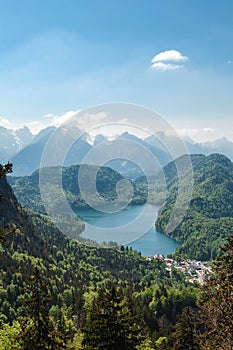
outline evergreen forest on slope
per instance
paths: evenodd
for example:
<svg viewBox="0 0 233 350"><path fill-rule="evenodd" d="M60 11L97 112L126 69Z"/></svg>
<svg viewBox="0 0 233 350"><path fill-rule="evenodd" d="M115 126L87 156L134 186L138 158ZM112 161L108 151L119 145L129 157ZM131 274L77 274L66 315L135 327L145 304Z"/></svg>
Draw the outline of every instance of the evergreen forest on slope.
<svg viewBox="0 0 233 350"><path fill-rule="evenodd" d="M53 349L161 349L232 349L233 320L233 275L233 240L231 236L231 226L226 226L221 238L228 237L224 247L214 264L212 278L203 286L191 285L182 273L174 269L168 272L163 260L146 258L124 246L118 246L107 249L99 247L87 247L63 235L44 214L23 208L18 202L6 179L6 174L11 171L11 165L1 166L0 194L1 231L0 320L0 349L32 349L36 350ZM214 155L209 157L199 156L193 158L195 186L190 211L203 214L194 199L197 198L197 203L208 203L204 216L217 222L231 218L231 188L232 164L227 158L219 155ZM171 176L164 211L172 201L172 189L176 181L175 176ZM208 210L212 197L219 201L215 211ZM223 197L227 196L229 208L217 209L220 204L224 205ZM168 177L175 169L171 163L167 169ZM209 189L202 201L202 195L207 188Z"/></svg>

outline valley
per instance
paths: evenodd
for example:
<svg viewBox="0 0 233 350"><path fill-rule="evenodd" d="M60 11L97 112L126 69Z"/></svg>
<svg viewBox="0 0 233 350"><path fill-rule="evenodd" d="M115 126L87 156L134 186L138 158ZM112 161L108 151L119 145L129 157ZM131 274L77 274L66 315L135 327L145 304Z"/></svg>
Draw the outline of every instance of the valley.
<svg viewBox="0 0 233 350"><path fill-rule="evenodd" d="M9 178L17 195L29 209L21 208L4 176L11 168L2 168L2 178L0 182L0 207L2 222L15 228L8 237L6 229L2 229L0 259L1 263L0 316L0 348L4 341L11 350L16 344L20 349L21 343L31 344L36 328L31 329L31 324L36 325L36 320L31 310L34 305L35 295L39 295L44 305L39 314L47 326L39 329L43 331L40 342L45 349L51 343L57 349L83 349L87 340L94 343L104 341L109 342L110 335L105 338L96 336L104 326L94 326L93 319L98 323L103 314L107 318L109 312L114 314L114 321L130 335L126 340L133 348L137 344L151 344L151 349L171 349L178 334L173 328L179 324L180 314L185 321L186 312L201 313L204 321L206 303L199 289L200 282L210 296L208 288L209 283L214 283L215 279L208 280L209 273L219 281L218 268L214 266L212 272L204 262L187 259L182 261L182 255L176 253L186 241L178 243L175 254L177 261L170 257L164 259L161 253L172 242L176 245L175 241L163 234L155 231L153 227L142 237L127 245L120 244L116 246L113 241L107 249L100 244L96 248L92 240L84 239L83 244L60 232L45 213L40 196L37 171L31 177ZM77 175L77 167L66 168L54 167L45 169L52 190L56 190L56 177L58 173L64 172L63 184L80 216L88 222L99 226L100 230L112 230L115 221L127 228L129 216L134 220L146 206L149 221L152 225L162 223L163 210L167 210L170 200L174 200L174 188L176 181L174 163L170 163L164 170L169 185L163 209L150 204L132 205L113 218L113 214L101 215L84 205L76 184L72 179L71 174ZM201 156L192 157L196 181L195 186L202 185L202 179L207 187L210 180L213 192L212 169L223 176L215 182L215 186L225 186L226 179L231 180L232 162L222 155L213 155L209 157ZM114 191L117 181L123 177L109 168L102 168L97 180L99 191L109 199L113 199L117 195ZM224 214L229 215L230 209L223 206L222 212L215 210L224 221ZM159 234L163 246L154 251L154 243ZM140 178L140 192L145 196L145 182ZM216 266L227 261L227 255L222 255ZM52 341L48 340L44 343L46 334L57 337ZM74 234L83 236L84 226ZM226 192L223 197L218 190L219 199L224 203ZM231 249L231 237L226 235L229 240L227 252ZM198 322L193 318L191 322L194 327L198 327ZM209 203L211 192L208 198L203 197L203 203ZM112 305L113 300L118 310L116 314ZM145 248L145 257L139 252ZM198 187L194 187L194 194L198 192ZM160 199L165 195L157 192ZM227 181L227 190L232 188ZM140 237L140 226L137 225L138 233ZM211 239L216 245L215 235ZM191 231L190 236L194 235L196 231ZM71 229L66 221L67 230ZM211 237L204 237L208 242ZM136 184L135 191L139 197ZM160 216L156 219L157 210ZM108 176L112 179L108 184ZM76 203L82 203L79 208ZM148 246L151 250L148 255Z"/></svg>
<svg viewBox="0 0 233 350"><path fill-rule="evenodd" d="M0 1L0 282L0 350L233 350L233 52L233 1L159 0L136 1L132 0L40 0Z"/></svg>
<svg viewBox="0 0 233 350"><path fill-rule="evenodd" d="M115 185L125 178L117 172L109 167L98 168L96 183L97 190L100 195L99 199L90 194L85 199L90 198L100 210L100 214L93 212L95 223L92 234L81 235L85 226L81 219L82 213L87 213L87 223L91 221L91 206L87 204L77 184L78 180L79 166L45 168L46 180L50 193L49 198L53 196L54 200L47 203L47 210L56 210L54 217L55 222L63 222L62 231L70 237L83 240L93 238L98 242L105 241L126 244L130 241L135 241L149 230L152 229L147 237L153 237L155 244L158 237L162 237L159 233L163 233L178 242L177 246L172 243L174 250L168 251L176 257L189 258L206 261L212 259L217 256L224 241L232 233L233 207L233 164L225 155L213 154L209 156L199 155L191 155L194 178L194 186L189 208L178 227L172 232L166 233L167 220L175 204L177 196L178 181L176 163L172 161L162 169L166 182L166 187L164 187L162 173L155 174L149 194L147 179L143 177L138 178L134 181L130 180L134 191L127 210L116 214L111 217L103 213L113 205L113 209L118 196ZM21 177L8 176L8 179L19 202L27 208L45 215L46 211L40 196L39 179L39 172L35 171L31 176ZM146 222L146 216L142 216L142 222L121 229L119 220L127 213L135 211L138 215L148 201L148 215L151 215L150 227L145 228ZM76 215L65 213L61 204L61 196L57 183L61 175L66 201L71 209ZM105 233L101 226L101 220L106 220L113 224L109 233ZM95 166L87 165L86 170L87 178L92 176L96 170ZM151 251L144 247L140 249L140 244L135 242L134 249L142 250L153 253L164 253L161 251ZM180 171L185 173L185 157L179 157ZM123 208L129 197L126 191L121 199ZM98 201L104 199L106 208ZM160 209L156 220L156 207ZM149 240L148 244L153 247L153 243ZM150 205L155 205L151 212ZM116 229L113 229L114 223L116 221ZM86 192L90 191L87 185ZM163 242L167 238L162 238Z"/></svg>

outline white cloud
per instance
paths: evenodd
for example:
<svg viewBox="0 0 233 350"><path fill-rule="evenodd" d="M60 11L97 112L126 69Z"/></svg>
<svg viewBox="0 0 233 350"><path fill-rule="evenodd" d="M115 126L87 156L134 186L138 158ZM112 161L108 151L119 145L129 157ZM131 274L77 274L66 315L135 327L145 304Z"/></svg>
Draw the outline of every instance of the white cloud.
<svg viewBox="0 0 233 350"><path fill-rule="evenodd" d="M26 122L25 125L30 129L31 133L35 135L41 131L43 129L49 126L50 125L49 122L43 123L45 122L37 121L34 121L30 122Z"/></svg>
<svg viewBox="0 0 233 350"><path fill-rule="evenodd" d="M84 114L79 114L80 110L75 111L71 110L59 115L49 113L41 117L40 119L28 122L17 122L11 121L3 117L0 117L0 126L3 126L8 129L15 130L23 127L24 125L28 127L33 134L36 134L47 127L52 126L58 127L65 123L74 123L78 127L85 130L94 126L100 124L106 120L108 116L105 112L99 112L95 114L86 113Z"/></svg>
<svg viewBox="0 0 233 350"><path fill-rule="evenodd" d="M107 113L103 112L99 112L95 113L89 113L81 114L77 116L77 125L85 130L92 128L97 126L107 119L108 117Z"/></svg>
<svg viewBox="0 0 233 350"><path fill-rule="evenodd" d="M9 122L10 121L4 118L0 117L0 125L4 127L9 129L10 127L11 129L11 123Z"/></svg>
<svg viewBox="0 0 233 350"><path fill-rule="evenodd" d="M52 126L58 127L63 124L67 124L71 123L81 129L85 130L101 123L106 120L107 116L106 112L99 112L95 114L86 113L84 114L80 113L80 110L74 111L70 110L72 111L68 111L61 115L57 115L49 113L50 114L45 115L39 120L34 121L26 123L26 124L33 134L36 134L43 129L47 127Z"/></svg>
<svg viewBox="0 0 233 350"><path fill-rule="evenodd" d="M75 116L79 111L80 110L75 111L71 111L73 110L67 112L62 115L53 115L50 125L52 125L58 127L62 125L62 124L66 122L71 118Z"/></svg>
<svg viewBox="0 0 233 350"><path fill-rule="evenodd" d="M45 118L51 118L56 115L53 115L55 114L50 113L47 114L42 117Z"/></svg>
<svg viewBox="0 0 233 350"><path fill-rule="evenodd" d="M202 128L189 128L177 129L178 134L182 137L188 136L190 137L197 142L203 142L207 140L212 140L216 139L216 129L214 128L208 127L204 127Z"/></svg>
<svg viewBox="0 0 233 350"><path fill-rule="evenodd" d="M166 62L170 61L173 62L183 62L188 61L189 58L186 56L185 56L180 52L176 50L168 50L159 53L153 57L152 62L152 63L161 62Z"/></svg>
<svg viewBox="0 0 233 350"><path fill-rule="evenodd" d="M1 117L0 118L0 126L2 126L8 129L12 130L16 130L22 127L22 124L18 122L13 122L5 118Z"/></svg>
<svg viewBox="0 0 233 350"><path fill-rule="evenodd" d="M157 70L167 71L168 70L175 70L179 69L183 67L182 63L181 65L180 63L188 61L190 59L186 56L185 56L180 52L176 50L166 50L155 55L152 60L151 63L152 63L151 67Z"/></svg>
<svg viewBox="0 0 233 350"><path fill-rule="evenodd" d="M175 70L180 69L184 66L182 65L169 63L157 62L155 63L153 63L151 67L157 70L167 71L170 70Z"/></svg>
<svg viewBox="0 0 233 350"><path fill-rule="evenodd" d="M48 127L51 126L59 127L61 125L69 119L78 113L78 111L73 111L71 110L61 115L57 115L50 113L49 113L45 115L39 120L34 121L25 123L26 126L30 129L33 134L37 134L39 132L43 129Z"/></svg>
<svg viewBox="0 0 233 350"><path fill-rule="evenodd" d="M129 119L127 118L123 118L119 120L119 123L123 123L128 124L129 123Z"/></svg>
<svg viewBox="0 0 233 350"><path fill-rule="evenodd" d="M214 128L206 127L202 129L204 130L202 131L207 132L215 132L215 129Z"/></svg>

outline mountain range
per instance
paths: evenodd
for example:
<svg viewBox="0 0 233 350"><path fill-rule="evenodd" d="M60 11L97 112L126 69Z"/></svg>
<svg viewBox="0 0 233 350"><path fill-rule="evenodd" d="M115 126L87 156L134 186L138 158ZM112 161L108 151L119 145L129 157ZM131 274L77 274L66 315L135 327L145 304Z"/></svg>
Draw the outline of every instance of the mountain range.
<svg viewBox="0 0 233 350"><path fill-rule="evenodd" d="M64 125L58 128L51 126L40 131L37 135L33 135L27 127L13 131L4 127L0 127L1 146L0 147L0 158L2 163L9 161L13 163L14 176L20 176L29 175L36 170L40 168L46 145L49 140L49 153L43 163L43 166L53 166L58 165L69 166L75 164L81 164L88 152L99 147L107 160L103 165L102 160L102 155L91 160L92 164L109 166L120 173L123 177L134 179L144 174L143 173L141 164L137 164L138 152L146 152L143 157L146 164L151 163L150 159L150 155L157 159L161 167L169 163L173 158L165 145L172 145L172 148L179 150L180 140L177 136L171 135L167 135L162 131L144 139L131 134L127 132L117 136L113 139L109 140L103 135L97 135L91 143L92 138L74 125ZM178 156L182 156L186 147L188 153L193 154L201 154L208 155L212 153L222 153L233 161L233 143L225 137L217 140L200 143L194 142L189 136L182 139L184 147ZM154 168L150 167L149 172L154 173ZM122 157L115 157L116 153L122 155ZM57 155L64 155L63 159ZM66 147L68 150L67 155L66 153Z"/></svg>

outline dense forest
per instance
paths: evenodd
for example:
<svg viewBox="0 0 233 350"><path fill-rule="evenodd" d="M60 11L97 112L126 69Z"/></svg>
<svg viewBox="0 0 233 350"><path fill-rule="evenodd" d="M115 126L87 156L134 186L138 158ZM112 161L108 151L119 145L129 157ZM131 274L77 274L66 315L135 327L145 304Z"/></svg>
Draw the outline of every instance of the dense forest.
<svg viewBox="0 0 233 350"><path fill-rule="evenodd" d="M0 167L0 186L1 242L0 259L1 263L0 278L0 349L40 350L51 349L130 349L134 350L179 349L232 349L233 345L233 307L233 258L233 238L229 238L222 252L213 265L213 274L208 282L203 286L191 285L182 273L174 269L167 271L164 262L158 259L149 260L125 246L118 246L107 249L99 247L88 247L63 235L51 222L47 216L21 207L7 182L5 175L11 171L11 165Z"/></svg>
<svg viewBox="0 0 233 350"><path fill-rule="evenodd" d="M43 343L45 335L37 333L36 326L39 321L35 316L37 307L37 317L42 318L41 323L48 322L52 325L44 327L51 330L51 337L64 344L78 348L80 342L85 344L87 349L89 329L88 318L93 317L96 301L102 293L116 293L116 311L124 336L129 331L126 327L130 327L133 340L129 332L130 340L123 339L128 343L127 348L133 348L149 339L156 341L171 328L175 321L177 313L181 312L183 307L191 303L195 306L196 290L185 282L184 277L175 271L171 277L166 270L164 263L159 260L148 261L138 253L122 246L109 249L88 247L71 240L65 236L44 216L37 213L28 212L19 205L4 177L0 183L0 189L2 196L0 204L2 219L16 228L14 232L6 237L1 249L1 302L0 307L2 332L1 330L2 344L12 341L12 333L16 336L14 343L19 335L25 338L25 344L21 345L22 339L18 341L20 347L27 349L32 348L31 342L37 337L42 338L36 342L42 345L38 349L55 348ZM41 292L40 300L44 300L42 305L34 305L36 298ZM121 312L125 313L125 321L121 316ZM127 324L132 317L133 323ZM19 331L23 328L26 333ZM33 290L36 285L38 290ZM60 344L56 348L62 348Z"/></svg>
<svg viewBox="0 0 233 350"><path fill-rule="evenodd" d="M83 176L85 176L85 194L91 196L88 192L92 190L91 184L91 180L97 172L96 181L96 189L100 195L110 201L112 201L117 198L116 187L117 182L123 179L121 175L112 169L107 167L98 167L90 165L74 165L76 166L65 167L57 166L45 168L34 172L31 176L19 177L9 177L8 181L9 181L19 202L25 207L32 209L35 211L46 214L46 210L44 207L40 191L40 181L41 177L46 179L46 184L49 188L49 191L54 194L55 203L54 201L48 204L54 207L58 206L60 199L59 186L60 177L62 180L62 189L64 190L68 203L75 212L80 209L89 207L88 202L83 196L79 187L79 170L81 169ZM98 198L94 198L97 206L98 203Z"/></svg>
<svg viewBox="0 0 233 350"><path fill-rule="evenodd" d="M220 253L220 247L223 245L226 238L233 234L233 164L226 156L218 154L213 154L209 156L199 155L191 155L193 170L194 183L192 196L189 208L179 226L173 231L168 234L183 244L177 248L174 257L190 258L204 260L210 260L215 257ZM176 201L178 188L178 180L175 162L171 162L164 169L168 187L165 203L157 220L156 225L158 231L165 232L169 217ZM182 158L179 159L182 166Z"/></svg>

